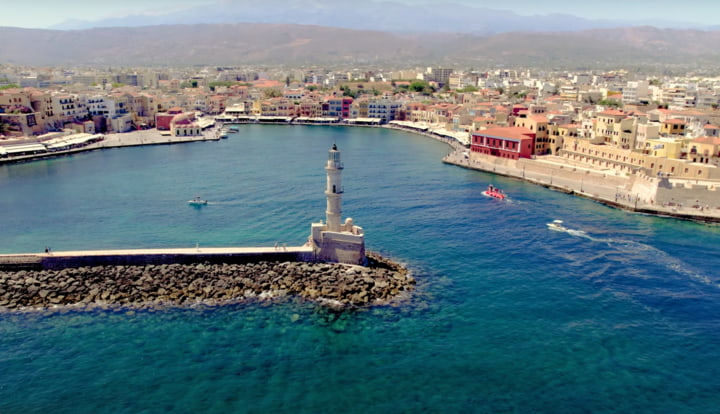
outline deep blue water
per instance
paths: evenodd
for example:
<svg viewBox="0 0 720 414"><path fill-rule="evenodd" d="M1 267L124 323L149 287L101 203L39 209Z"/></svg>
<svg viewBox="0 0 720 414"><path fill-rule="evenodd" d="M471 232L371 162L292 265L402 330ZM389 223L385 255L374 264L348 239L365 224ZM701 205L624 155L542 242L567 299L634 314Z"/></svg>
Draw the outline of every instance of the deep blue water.
<svg viewBox="0 0 720 414"><path fill-rule="evenodd" d="M276 305L254 304L157 311L96 310L0 315L0 413L268 413L531 412L542 413L718 413L720 397L720 227L626 213L519 181L445 165L439 160L450 149L442 143L405 133L374 128L250 126L220 142L106 150L22 164L0 166L0 253L39 252L47 245L56 250L150 247L303 244L313 222L324 218L324 165L329 147L336 142L343 155L344 213L366 229L367 247L408 265L418 279L418 288L407 303L337 314L298 300ZM508 203L479 194L491 182L511 195ZM574 235L548 231L545 223L562 218L568 227L587 233ZM206 207L194 208L185 202L197 194L211 201Z"/></svg>

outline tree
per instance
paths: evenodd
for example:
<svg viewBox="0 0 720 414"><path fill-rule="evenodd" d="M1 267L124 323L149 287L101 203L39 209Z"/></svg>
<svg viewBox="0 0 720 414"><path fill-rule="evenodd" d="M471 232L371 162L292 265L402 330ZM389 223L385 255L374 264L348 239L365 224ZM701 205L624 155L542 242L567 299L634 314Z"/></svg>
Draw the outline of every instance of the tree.
<svg viewBox="0 0 720 414"><path fill-rule="evenodd" d="M282 97L283 95L281 92L276 89L266 89L264 92L265 99L266 98L273 98Z"/></svg>
<svg viewBox="0 0 720 414"><path fill-rule="evenodd" d="M340 87L340 89L343 93L343 97L344 96L352 97L354 99L357 97L358 93L357 91L352 91L348 85L344 85Z"/></svg>
<svg viewBox="0 0 720 414"><path fill-rule="evenodd" d="M607 106L615 108L619 108L623 106L621 102L613 99L603 99L598 102L598 105Z"/></svg>
<svg viewBox="0 0 720 414"><path fill-rule="evenodd" d="M430 86L428 82L421 80L416 80L411 83L408 88L409 91L414 92L423 93L421 94L428 95L434 93L435 89L431 86Z"/></svg>

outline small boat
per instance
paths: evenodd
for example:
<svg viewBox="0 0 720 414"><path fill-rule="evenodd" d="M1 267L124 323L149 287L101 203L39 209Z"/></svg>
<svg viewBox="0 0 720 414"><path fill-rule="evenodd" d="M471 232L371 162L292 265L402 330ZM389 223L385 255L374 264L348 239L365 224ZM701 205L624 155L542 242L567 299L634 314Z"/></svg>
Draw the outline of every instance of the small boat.
<svg viewBox="0 0 720 414"><path fill-rule="evenodd" d="M227 128L227 131L231 133L238 133L240 129L240 127L234 125Z"/></svg>
<svg viewBox="0 0 720 414"><path fill-rule="evenodd" d="M501 200L506 198L506 196L503 191L497 188L492 185L489 185L486 191L482 192L483 195L490 197L496 198Z"/></svg>
<svg viewBox="0 0 720 414"><path fill-rule="evenodd" d="M550 230L566 232L569 230L567 228L563 226L563 221L561 220L553 220L553 222L547 224L548 229Z"/></svg>
<svg viewBox="0 0 720 414"><path fill-rule="evenodd" d="M197 196L187 202L189 203L187 204L194 205L207 205L208 203L208 201L203 199L198 196Z"/></svg>

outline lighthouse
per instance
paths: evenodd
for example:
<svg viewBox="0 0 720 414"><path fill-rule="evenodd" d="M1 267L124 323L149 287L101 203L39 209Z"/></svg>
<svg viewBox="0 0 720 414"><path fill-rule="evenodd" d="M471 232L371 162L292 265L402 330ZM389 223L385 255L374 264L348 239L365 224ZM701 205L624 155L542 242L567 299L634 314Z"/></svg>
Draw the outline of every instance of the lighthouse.
<svg viewBox="0 0 720 414"><path fill-rule="evenodd" d="M334 143L328 154L328 160L325 168L327 177L325 194L327 199L326 218L328 231L339 232L341 221L341 203L343 190L341 185L343 165L340 158L340 152Z"/></svg>
<svg viewBox="0 0 720 414"><path fill-rule="evenodd" d="M364 231L361 227L354 225L352 218L347 218L342 222L342 209L341 204L344 191L342 185L342 172L344 168L341 158L341 152L334 143L328 154L328 158L325 166L326 176L325 194L327 203L325 212L326 222L313 223L311 227L311 234L309 241L312 247L317 261L335 262L361 265L365 263Z"/></svg>

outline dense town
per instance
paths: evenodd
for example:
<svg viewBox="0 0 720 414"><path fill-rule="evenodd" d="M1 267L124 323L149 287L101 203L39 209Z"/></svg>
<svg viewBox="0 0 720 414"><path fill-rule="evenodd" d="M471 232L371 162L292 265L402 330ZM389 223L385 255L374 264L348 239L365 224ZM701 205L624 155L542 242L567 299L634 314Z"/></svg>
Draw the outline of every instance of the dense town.
<svg viewBox="0 0 720 414"><path fill-rule="evenodd" d="M715 184L720 178L718 166L720 159L720 78L639 74L626 71L554 71L527 69L464 70L432 67L390 71L374 70L278 69L199 67L183 69L158 68L132 69L39 69L4 65L0 69L0 161L80 147L105 139L105 135L150 129L171 137L201 136L217 130L216 122L243 123L285 123L396 126L453 140L468 160L556 159L570 165L611 172L619 176L664 177L669 185L701 191L696 208L715 200ZM642 201L654 204L655 188Z"/></svg>

